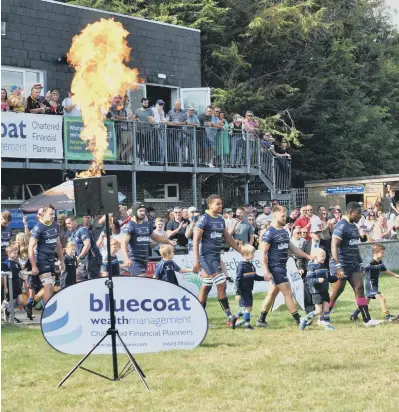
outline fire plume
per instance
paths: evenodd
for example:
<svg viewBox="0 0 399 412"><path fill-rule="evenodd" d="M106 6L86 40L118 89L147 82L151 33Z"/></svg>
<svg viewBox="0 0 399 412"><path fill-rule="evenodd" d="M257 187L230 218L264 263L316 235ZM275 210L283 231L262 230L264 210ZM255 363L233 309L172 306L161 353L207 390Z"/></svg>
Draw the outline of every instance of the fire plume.
<svg viewBox="0 0 399 412"><path fill-rule="evenodd" d="M131 49L127 44L126 38L129 33L123 28L122 24L111 19L101 19L100 21L87 25L78 35L73 38L71 47L67 55L68 61L75 69L75 73L71 87L73 103L80 107L84 126L80 134L81 139L87 142L87 149L93 152L93 163L87 172L83 172L85 177L102 175L104 156L108 148L107 135L107 130L104 124L104 115L108 112L113 100L114 96L119 95L123 96L128 88L137 87L138 73L137 69L131 69L125 65L129 61Z"/></svg>

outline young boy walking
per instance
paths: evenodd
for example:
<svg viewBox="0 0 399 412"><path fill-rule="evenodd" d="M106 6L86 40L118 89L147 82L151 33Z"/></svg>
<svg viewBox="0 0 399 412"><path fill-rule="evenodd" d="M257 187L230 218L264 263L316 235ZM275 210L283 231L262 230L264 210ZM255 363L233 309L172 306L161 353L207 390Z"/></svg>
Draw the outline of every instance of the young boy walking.
<svg viewBox="0 0 399 412"><path fill-rule="evenodd" d="M239 305L242 309L235 315L233 325L232 323L232 328L242 326L246 329L253 330L250 320L253 303L253 293L254 281L265 281L265 278L256 274L256 270L253 264L255 249L252 245L246 244L242 248L243 259L238 266L236 274L235 284L236 288L236 299L239 303ZM237 323L237 319L243 316L243 320Z"/></svg>
<svg viewBox="0 0 399 412"><path fill-rule="evenodd" d="M385 245L378 243L372 245L373 253L373 259L365 268L365 282L366 296L369 303L371 299L376 299L380 301L381 309L387 322L395 322L399 321L399 316L390 314L386 304L386 299L379 290L379 282L380 274L384 272L393 277L399 278L399 275L389 270L387 270L382 260L385 254ZM357 308L350 317L350 320L354 321L358 320L358 316L360 312Z"/></svg>
<svg viewBox="0 0 399 412"><path fill-rule="evenodd" d="M329 306L330 300L328 289L329 288L328 269L322 269L322 266L326 258L326 253L323 249L319 248L314 251L315 260L310 262L309 261L306 277L306 283L309 289L309 291L312 297L312 302L315 306L315 310L309 313L306 317L302 317L300 321L300 330L304 331L314 317L319 316L318 326L322 326L327 330L335 330L335 328L330 321L330 310Z"/></svg>

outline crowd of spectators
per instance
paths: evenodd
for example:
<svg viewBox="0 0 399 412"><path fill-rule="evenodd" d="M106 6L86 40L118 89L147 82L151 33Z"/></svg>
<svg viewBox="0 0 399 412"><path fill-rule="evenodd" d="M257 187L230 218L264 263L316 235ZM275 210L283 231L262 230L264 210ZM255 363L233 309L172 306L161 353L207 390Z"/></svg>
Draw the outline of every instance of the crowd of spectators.
<svg viewBox="0 0 399 412"><path fill-rule="evenodd" d="M276 142L269 132L261 133L259 119L255 117L253 112L248 110L244 116L233 114L229 122L227 114L218 107L207 106L204 113L197 113L194 107L190 106L183 110L180 100L176 100L172 109L165 113L165 102L159 98L152 107L146 97L141 99L141 107L132 111L129 96L115 96L109 111L104 116L115 121L115 126L117 141L117 159L131 163L133 159L133 122L137 123L136 134L137 132L136 162L143 165L168 163L182 165L193 165L195 157L199 165L212 167L223 164L230 167L243 167L249 161L257 161L257 147L260 146L262 152L268 152L277 159L280 166L284 169L290 167L290 150L286 141ZM68 117L81 117L79 106L73 102L73 93L68 91L68 96L61 102L59 92L53 89L42 95L43 86L38 82L31 89L30 94L27 98L21 87L12 84L10 96L3 87L1 95L1 110L37 114L62 115ZM196 148L194 141L194 132L196 136Z"/></svg>

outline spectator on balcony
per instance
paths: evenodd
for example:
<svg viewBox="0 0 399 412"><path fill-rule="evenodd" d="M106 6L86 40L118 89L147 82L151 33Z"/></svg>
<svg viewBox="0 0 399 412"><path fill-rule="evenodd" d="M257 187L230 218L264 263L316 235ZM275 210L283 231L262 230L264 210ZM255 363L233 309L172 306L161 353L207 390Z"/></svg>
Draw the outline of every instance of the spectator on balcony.
<svg viewBox="0 0 399 412"><path fill-rule="evenodd" d="M242 154L244 150L244 142L242 136L242 128L243 118L239 114L235 114L233 118L233 122L229 124L229 133L231 145L230 160L230 165L234 167L241 165L243 160Z"/></svg>
<svg viewBox="0 0 399 412"><path fill-rule="evenodd" d="M73 96L74 94L70 91L68 91L68 97L65 98L62 102L63 111L64 117L81 117L81 112L79 107L77 104L73 103Z"/></svg>
<svg viewBox="0 0 399 412"><path fill-rule="evenodd" d="M200 123L193 106L189 106L187 113L187 125L183 127L184 131L183 132L183 142L182 146L187 148L187 153L185 150L183 153L183 157L185 162L189 164L194 164L194 157L193 153L194 147L194 127L200 126ZM197 138L197 145L198 143L198 136Z"/></svg>
<svg viewBox="0 0 399 412"><path fill-rule="evenodd" d="M291 156L289 152L290 151L287 141L283 140L282 140L281 144L276 147L275 150L279 157L286 157L287 159L291 159Z"/></svg>
<svg viewBox="0 0 399 412"><path fill-rule="evenodd" d="M132 130L129 130L129 124L126 122L128 118L127 112L123 104L122 96L116 96L114 100L110 110L110 114L112 119L116 120L115 125L115 129L117 141L117 158L128 163L132 163L132 146L133 142L132 137Z"/></svg>
<svg viewBox="0 0 399 412"><path fill-rule="evenodd" d="M163 125L167 124L167 119L164 112L164 100L158 99L155 106L151 108L153 117L152 124L153 127L156 132L156 138L151 140L151 143L154 145L152 150L154 154L156 162L160 162L161 163L165 162L165 129Z"/></svg>
<svg viewBox="0 0 399 412"><path fill-rule="evenodd" d="M135 110L134 115L135 119L139 122L137 130L137 143L138 147L137 150L138 159L137 159L140 164L144 164L148 165L150 164L146 161L146 157L149 157L149 148L147 140L152 140L152 132L154 129L149 127L153 120L153 110L149 106L149 101L145 96L141 100L142 107Z"/></svg>
<svg viewBox="0 0 399 412"><path fill-rule="evenodd" d="M218 158L218 163L221 164L223 155L226 160L229 153L229 125L226 119L225 113L222 110L219 114L219 118L222 128L215 136L216 156L217 160Z"/></svg>
<svg viewBox="0 0 399 412"><path fill-rule="evenodd" d="M267 133L264 134L262 139L261 142L262 145L261 148L264 152L266 150L271 153L274 157L278 157L279 155L275 150L275 144L274 146L275 140L271 135L271 134L267 132Z"/></svg>
<svg viewBox="0 0 399 412"><path fill-rule="evenodd" d="M205 127L205 133L202 132L201 136L197 137L198 147L198 158L200 164L205 164L210 163L210 158L211 160L210 154L215 143L211 140L213 135L212 134L211 124L212 118L212 106L207 106L205 113L199 116L199 121L201 126Z"/></svg>
<svg viewBox="0 0 399 412"><path fill-rule="evenodd" d="M257 137L259 129L259 122L254 116L252 111L247 111L243 123L242 127L244 134L245 139L248 139L249 154L248 154L250 162L253 161L252 157L254 153L255 149L255 144Z"/></svg>
<svg viewBox="0 0 399 412"><path fill-rule="evenodd" d="M125 108L127 115L128 120L134 120L134 115L130 105L130 98L126 95L124 95L123 100L123 107Z"/></svg>
<svg viewBox="0 0 399 412"><path fill-rule="evenodd" d="M32 87L31 91L31 95L27 98L26 107L26 113L39 114L43 114L46 112L46 108L44 104L39 101L39 99L40 89Z"/></svg>
<svg viewBox="0 0 399 412"><path fill-rule="evenodd" d="M219 117L220 113L220 107L215 107L212 114L210 126L206 129L207 137L210 142L208 152L208 157L209 161L208 166L213 168L215 167L213 163L215 156L215 148L217 137L220 133L223 126L222 122Z"/></svg>
<svg viewBox="0 0 399 412"><path fill-rule="evenodd" d="M182 130L183 126L187 124L187 114L181 107L181 101L177 99L174 103L174 108L169 111L167 115L169 128L168 129L168 158L170 163L177 164L181 164L182 156L186 151L186 147L182 147Z"/></svg>
<svg viewBox="0 0 399 412"><path fill-rule="evenodd" d="M6 89L2 88L1 91L1 110L2 112L9 111L10 109L9 105L7 101L7 93Z"/></svg>
<svg viewBox="0 0 399 412"><path fill-rule="evenodd" d="M7 101L11 111L20 112L24 112L25 110L25 101L24 92L20 87L16 85L12 85L11 88L11 94Z"/></svg>
<svg viewBox="0 0 399 412"><path fill-rule="evenodd" d="M179 207L175 207L173 211L174 215L174 219L169 221L167 224L166 230L168 235L168 238L172 240L176 240L178 246L183 247L187 246L188 240L185 235L186 228L190 222L187 220L182 218L182 209Z"/></svg>
<svg viewBox="0 0 399 412"><path fill-rule="evenodd" d="M50 98L43 103L46 107L46 114L57 115L62 115L63 113L63 109L61 105L58 100L59 100L59 93L56 89L52 89L50 94Z"/></svg>

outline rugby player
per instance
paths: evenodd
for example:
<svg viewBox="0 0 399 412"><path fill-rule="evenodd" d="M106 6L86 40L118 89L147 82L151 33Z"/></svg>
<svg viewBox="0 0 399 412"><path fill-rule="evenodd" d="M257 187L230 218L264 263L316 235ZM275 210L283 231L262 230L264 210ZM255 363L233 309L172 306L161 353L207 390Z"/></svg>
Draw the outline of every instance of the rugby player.
<svg viewBox="0 0 399 412"><path fill-rule="evenodd" d="M77 268L76 281L79 282L85 280L98 278L100 274L102 263L102 255L94 240L93 236L88 227L83 225L79 227L76 216L69 216L65 221L66 226L71 233L71 240L74 242L75 246L77 262Z"/></svg>
<svg viewBox="0 0 399 412"><path fill-rule="evenodd" d="M208 211L200 217L194 230L193 245L194 260L193 271L197 273L202 267L202 278L203 282L199 294L198 299L205 309L208 295L213 285L217 287L218 298L221 306L226 315L230 326L235 326L236 317L232 315L226 293L226 277L223 272L221 261L221 252L223 240L230 246L241 254L241 249L233 238L228 232L225 226L225 220L221 214L223 205L221 198L217 195L212 195L207 198Z"/></svg>
<svg viewBox="0 0 399 412"><path fill-rule="evenodd" d="M145 276L146 272L148 259L150 238L159 243L163 243L175 246L176 242L168 239L164 236L153 232L152 222L148 221L146 217L146 206L143 204L137 204L132 206L132 216L129 222L125 224L122 231L124 235L122 239L122 251L124 255L124 264L128 266L127 269L133 276Z"/></svg>
<svg viewBox="0 0 399 412"><path fill-rule="evenodd" d="M330 269L332 277L335 274L338 280L332 285L332 289L330 295L330 309L332 309L336 301L343 291L348 280L355 293L356 303L363 319L364 326L374 326L379 325L382 321L371 319L368 308L368 302L364 292L364 283L363 281L364 269L358 246L360 242L360 236L358 228L356 225L360 220L362 215L362 207L356 202L349 202L346 209L346 214L336 225L333 232L331 250L333 259L330 263Z"/></svg>
<svg viewBox="0 0 399 412"><path fill-rule="evenodd" d="M293 244L288 233L284 228L286 224L287 214L286 208L280 205L276 205L272 211L273 217L272 224L262 237L262 241L259 249L261 253L261 260L265 273L265 280L273 282L263 303L261 313L256 325L259 327L267 327L266 316L280 290L283 294L287 308L298 325L300 322L300 315L298 314L296 304L293 297L291 286L288 279L286 266L288 258L288 250L297 256L311 261L312 257Z"/></svg>
<svg viewBox="0 0 399 412"><path fill-rule="evenodd" d="M54 284L53 275L55 275L55 254L57 254L60 265L61 272L65 271L64 261L63 257L62 248L59 236L59 226L55 218L55 208L51 205L47 205L43 207L43 213L40 220L34 227L31 232L31 237L29 243L28 251L32 269L32 275L38 275L43 285L44 291L44 304L50 299L54 292Z"/></svg>

